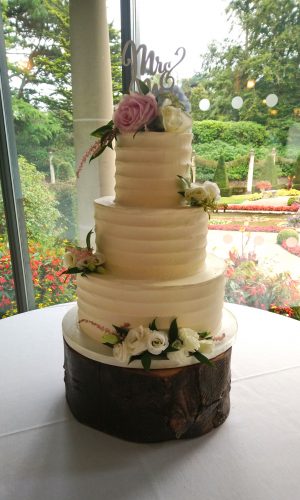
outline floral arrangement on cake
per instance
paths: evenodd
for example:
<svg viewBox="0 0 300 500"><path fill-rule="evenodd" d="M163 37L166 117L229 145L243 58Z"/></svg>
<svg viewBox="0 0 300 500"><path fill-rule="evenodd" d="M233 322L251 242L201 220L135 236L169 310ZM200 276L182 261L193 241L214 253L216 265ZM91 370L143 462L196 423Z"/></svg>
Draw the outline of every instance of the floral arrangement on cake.
<svg viewBox="0 0 300 500"><path fill-rule="evenodd" d="M165 132L180 133L191 132L192 128L192 118L190 114L191 106L189 101L182 91L176 85L170 90L159 90L155 96L143 81L139 80L139 82L142 93L132 92L124 94L114 111L112 120L105 125L94 131L91 135L97 139L88 150L83 157L77 171L78 176L84 164L87 160L91 161L100 155L108 147L112 149L112 145L118 134L135 133L144 131Z"/></svg>
<svg viewBox="0 0 300 500"><path fill-rule="evenodd" d="M86 247L72 246L66 247L66 251L64 255L64 265L67 269L60 274L75 274L80 273L82 277L88 274L93 273L103 274L105 271L104 265L105 261L104 255L99 252L94 252L90 242L93 231L92 229L87 235L86 240Z"/></svg>
<svg viewBox="0 0 300 500"><path fill-rule="evenodd" d="M220 198L220 190L217 184L213 182L209 181L205 181L202 185L193 183L188 179L184 177L178 175L179 180L181 189L178 193L182 195L189 206L196 207L203 207L204 211L217 210L217 202Z"/></svg>
<svg viewBox="0 0 300 500"><path fill-rule="evenodd" d="M198 332L189 328L178 328L177 321L175 318L171 323L168 332L158 329L154 319L147 327L141 325L132 329L128 324L121 326L114 326L114 331L105 329L101 339L102 343L112 348L112 353L115 358L126 365L135 360L139 359L145 369L150 369L152 359L168 359L181 365L186 363L188 357L193 356L200 362L211 365L211 363L204 353L208 353L213 352L214 342L223 340L224 334L214 338L207 332Z"/></svg>

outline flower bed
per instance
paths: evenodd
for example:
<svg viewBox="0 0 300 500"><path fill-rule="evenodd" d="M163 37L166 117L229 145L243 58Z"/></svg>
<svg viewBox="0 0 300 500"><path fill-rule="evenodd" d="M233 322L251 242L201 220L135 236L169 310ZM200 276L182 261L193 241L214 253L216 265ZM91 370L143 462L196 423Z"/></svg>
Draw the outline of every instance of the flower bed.
<svg viewBox="0 0 300 500"><path fill-rule="evenodd" d="M281 246L290 253L299 257L300 257L300 245L298 244L294 246L292 246L288 245L286 241L283 241Z"/></svg>
<svg viewBox="0 0 300 500"><path fill-rule="evenodd" d="M280 313L282 307L286 308L289 307L295 311L299 309L300 303L300 281L292 278L289 272L283 272L276 274L270 274L260 267L254 253L243 256L239 255L236 251L231 251L227 262L225 296L225 301L240 304Z"/></svg>
<svg viewBox="0 0 300 500"><path fill-rule="evenodd" d="M277 233L283 228L278 226L273 225L269 226L250 226L252 225L247 226L247 227L242 224L209 224L208 228L211 230L235 231L259 232L264 232Z"/></svg>
<svg viewBox="0 0 300 500"><path fill-rule="evenodd" d="M29 244L30 261L35 295L36 307L41 308L56 304L72 301L76 299L76 286L74 276L61 276L62 257L65 251L60 248L47 249L36 243ZM10 316L17 313L14 284L11 262L10 253L6 243L0 241L0 318L4 316Z"/></svg>
<svg viewBox="0 0 300 500"><path fill-rule="evenodd" d="M297 212L299 207L297 206L284 206L262 205L227 205L229 206L225 209L227 210L242 211L254 211L254 212L258 211L279 212ZM224 208L221 206L219 206L220 209Z"/></svg>

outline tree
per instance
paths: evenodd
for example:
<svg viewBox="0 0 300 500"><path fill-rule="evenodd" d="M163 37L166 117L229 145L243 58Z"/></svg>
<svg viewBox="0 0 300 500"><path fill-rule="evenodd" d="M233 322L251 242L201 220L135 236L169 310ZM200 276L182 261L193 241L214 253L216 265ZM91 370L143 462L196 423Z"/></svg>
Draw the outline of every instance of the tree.
<svg viewBox="0 0 300 500"><path fill-rule="evenodd" d="M261 176L263 180L269 181L271 183L272 187L276 187L276 186L278 182L277 169L275 163L274 164L274 159L272 155L268 155L265 160L262 167L262 172Z"/></svg>
<svg viewBox="0 0 300 500"><path fill-rule="evenodd" d="M277 2L270 0L233 0L228 3L227 11L233 24L239 24L241 31L241 41L231 41L227 40L220 46L213 42L204 56L201 71L197 76L197 85L204 87L211 101L211 109L205 114L205 118L239 120L250 120L267 125L273 132L273 142L280 141L285 143L288 128L297 117L295 113L299 107L300 93L300 4L298 0L281 0ZM265 102L266 96L271 93L277 94L279 101L275 108L268 108ZM232 110L231 99L236 95L240 95L244 99L244 104L240 110ZM254 81L254 89L247 88L247 81ZM193 106L193 113L198 113L198 109Z"/></svg>
<svg viewBox="0 0 300 500"><path fill-rule="evenodd" d="M53 245L56 237L61 233L58 227L60 214L57 208L57 203L53 194L50 190L49 185L45 181L45 177L42 173L38 172L35 166L31 164L24 158L20 156L19 161L19 165L23 196L24 200L24 206L27 234L29 239L44 244ZM5 224L3 201L0 196L0 226L4 232Z"/></svg>
<svg viewBox="0 0 300 500"><path fill-rule="evenodd" d="M300 189L300 154L297 158L295 165L295 171L294 176L295 174L294 183L293 181L294 186L296 189Z"/></svg>
<svg viewBox="0 0 300 500"><path fill-rule="evenodd" d="M61 167L72 176L74 171L73 132L72 109L71 78L70 35L68 0L10 0L3 3L4 28L9 62L9 72L13 97L13 105L18 153L37 166L39 171L48 172L49 166L49 151L53 153L54 166L63 171ZM113 93L116 102L119 98L122 86L121 65L120 34L110 23L109 31L111 50ZM20 57L26 55L26 61L20 64Z"/></svg>
<svg viewBox="0 0 300 500"><path fill-rule="evenodd" d="M10 0L3 3L4 30L6 38L7 52L26 56L26 60L23 64L18 60L9 59L9 71L13 89L17 97L23 99L39 108L47 108L59 116L66 126L72 127L71 63L70 46L69 1L67 0L14 0ZM120 33L110 23L109 28L112 68L113 90L114 96L118 97L122 87Z"/></svg>
<svg viewBox="0 0 300 500"><path fill-rule="evenodd" d="M217 183L220 189L221 195L224 196L228 196L230 195L230 191L228 178L224 158L223 156L220 156L214 176L213 181Z"/></svg>

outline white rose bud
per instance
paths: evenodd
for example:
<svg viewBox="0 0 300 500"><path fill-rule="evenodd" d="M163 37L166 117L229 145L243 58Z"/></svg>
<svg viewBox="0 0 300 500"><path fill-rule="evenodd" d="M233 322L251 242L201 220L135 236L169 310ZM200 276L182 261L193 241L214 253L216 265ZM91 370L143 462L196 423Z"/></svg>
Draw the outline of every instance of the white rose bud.
<svg viewBox="0 0 300 500"><path fill-rule="evenodd" d="M200 343L199 336L197 332L189 328L180 328L178 333L180 338L183 343L183 347L186 351L191 352L198 351L200 347Z"/></svg>
<svg viewBox="0 0 300 500"><path fill-rule="evenodd" d="M134 329L130 329L128 333L125 338L124 342L128 351L132 355L138 355L147 350L147 336L145 330L143 326L139 326L138 328Z"/></svg>
<svg viewBox="0 0 300 500"><path fill-rule="evenodd" d="M64 254L63 262L64 260L64 266L68 268L71 268L76 266L76 257L72 252L68 251Z"/></svg>
<svg viewBox="0 0 300 500"><path fill-rule="evenodd" d="M166 132L180 133L185 132L190 132L192 125L192 118L181 109L176 107L167 105L161 108L161 112L163 123L164 128Z"/></svg>
<svg viewBox="0 0 300 500"><path fill-rule="evenodd" d="M216 200L220 199L220 190L217 184L210 181L205 181L203 185L203 186L206 191L208 195L211 200Z"/></svg>
<svg viewBox="0 0 300 500"><path fill-rule="evenodd" d="M127 363L128 364L130 357L130 353L129 353L126 345L125 342L121 342L123 343L118 343L113 346L113 356L119 361L123 363Z"/></svg>
<svg viewBox="0 0 300 500"><path fill-rule="evenodd" d="M158 355L160 354L168 347L169 343L167 334L165 332L157 331L153 331L149 330L149 332L147 336L147 349L151 354Z"/></svg>
<svg viewBox="0 0 300 500"><path fill-rule="evenodd" d="M202 353L207 353L207 354L212 352L213 350L214 344L213 340L209 339L202 339L204 340L200 340L200 346L199 351Z"/></svg>

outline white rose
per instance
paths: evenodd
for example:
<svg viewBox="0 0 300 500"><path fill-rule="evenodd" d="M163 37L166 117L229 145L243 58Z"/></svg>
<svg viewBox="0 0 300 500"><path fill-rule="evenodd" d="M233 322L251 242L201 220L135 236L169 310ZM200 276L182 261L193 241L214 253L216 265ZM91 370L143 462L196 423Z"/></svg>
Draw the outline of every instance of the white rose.
<svg viewBox="0 0 300 500"><path fill-rule="evenodd" d="M123 343L118 343L113 346L113 356L119 361L123 363L127 363L128 364L130 357L130 353L129 353L126 345L125 342L121 342Z"/></svg>
<svg viewBox="0 0 300 500"><path fill-rule="evenodd" d="M139 326L139 327L134 329L130 329L124 341L125 344L128 351L132 355L138 355L147 350L147 335L143 326Z"/></svg>
<svg viewBox="0 0 300 500"><path fill-rule="evenodd" d="M188 355L187 351L184 349L179 349L178 351L168 352L167 355L168 359L174 363L178 365L182 365L186 364L187 359Z"/></svg>
<svg viewBox="0 0 300 500"><path fill-rule="evenodd" d="M211 200L216 200L220 199L220 190L217 184L210 181L205 181L203 185L203 186L206 191L208 195Z"/></svg>
<svg viewBox="0 0 300 500"><path fill-rule="evenodd" d="M147 335L147 349L151 354L158 355L162 352L168 347L169 343L168 336L165 332L149 330L148 334Z"/></svg>
<svg viewBox="0 0 300 500"><path fill-rule="evenodd" d="M195 200L198 202L203 202L207 200L208 194L207 196L207 191L201 186L197 186L199 187L194 187L190 188L185 191L185 198L189 201L191 201L191 199Z"/></svg>
<svg viewBox="0 0 300 500"><path fill-rule="evenodd" d="M161 108L161 112L163 123L164 128L166 132L172 132L176 133L189 132L191 131L192 123L192 118L181 109L176 107L167 105Z"/></svg>
<svg viewBox="0 0 300 500"><path fill-rule="evenodd" d="M76 257L73 252L67 251L64 255L63 262L64 260L64 266L68 268L71 268L76 266Z"/></svg>
<svg viewBox="0 0 300 500"><path fill-rule="evenodd" d="M189 328L180 328L178 332L179 337L183 343L183 347L186 351L191 352L197 351L200 347L200 343L199 336L197 332Z"/></svg>
<svg viewBox="0 0 300 500"><path fill-rule="evenodd" d="M204 340L200 340L200 346L199 351L202 353L211 353L213 350L214 344L213 340L207 339L202 339Z"/></svg>

